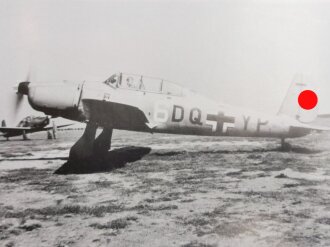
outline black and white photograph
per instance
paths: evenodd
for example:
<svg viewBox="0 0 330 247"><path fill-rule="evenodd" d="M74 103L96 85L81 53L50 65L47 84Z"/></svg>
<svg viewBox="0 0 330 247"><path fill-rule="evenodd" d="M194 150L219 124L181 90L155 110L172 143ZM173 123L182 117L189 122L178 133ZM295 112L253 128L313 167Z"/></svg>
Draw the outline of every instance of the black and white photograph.
<svg viewBox="0 0 330 247"><path fill-rule="evenodd" d="M330 1L326 0L0 0L0 246L9 247L147 247L330 247Z"/></svg>

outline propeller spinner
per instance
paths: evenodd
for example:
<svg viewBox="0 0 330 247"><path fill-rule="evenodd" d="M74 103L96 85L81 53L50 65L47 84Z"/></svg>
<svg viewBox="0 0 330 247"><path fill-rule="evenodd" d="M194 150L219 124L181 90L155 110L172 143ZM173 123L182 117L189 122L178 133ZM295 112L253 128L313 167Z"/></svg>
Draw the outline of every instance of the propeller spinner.
<svg viewBox="0 0 330 247"><path fill-rule="evenodd" d="M29 91L29 86L30 82L29 81L26 81L19 83L17 90L17 94L20 95L18 94L23 95L28 95Z"/></svg>

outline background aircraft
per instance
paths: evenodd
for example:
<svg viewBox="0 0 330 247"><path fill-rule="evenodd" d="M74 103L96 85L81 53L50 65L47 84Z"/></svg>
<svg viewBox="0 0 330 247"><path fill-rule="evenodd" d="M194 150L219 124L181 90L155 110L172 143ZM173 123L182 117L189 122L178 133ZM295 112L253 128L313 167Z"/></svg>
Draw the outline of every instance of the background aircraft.
<svg viewBox="0 0 330 247"><path fill-rule="evenodd" d="M324 131L330 128L317 125L313 122L317 116L317 105L311 109L305 110L298 103L298 97L307 87L306 78L299 76L295 78L289 90L277 115L266 114L218 103L171 82L156 78L137 75L119 73L113 75L104 82L96 83L86 83L33 84L28 81L19 83L17 90L18 97L27 95L30 104L34 109L55 117L60 116L71 120L87 122L84 134L70 150L70 160L83 160L93 157L100 157L110 149L111 144L112 130L117 129L155 133L164 133L209 136L260 137L281 138L282 146L286 146L285 139L305 136L314 130ZM104 131L95 139L96 130L100 126Z"/></svg>
<svg viewBox="0 0 330 247"><path fill-rule="evenodd" d="M18 136L22 136L24 140L27 140L27 134L30 133L38 132L43 131L47 131L48 140L49 139L56 139L56 134L57 128L59 128L71 125L72 124L68 124L57 126L56 127L55 121L53 121L53 125L47 127L48 124L49 126L50 121L50 117L46 116L45 117L41 116L28 116L26 117L20 121L16 127L7 127L6 124L5 120L2 121L2 125L0 129L1 134L0 135L8 139L11 137ZM52 129L52 133L50 132Z"/></svg>

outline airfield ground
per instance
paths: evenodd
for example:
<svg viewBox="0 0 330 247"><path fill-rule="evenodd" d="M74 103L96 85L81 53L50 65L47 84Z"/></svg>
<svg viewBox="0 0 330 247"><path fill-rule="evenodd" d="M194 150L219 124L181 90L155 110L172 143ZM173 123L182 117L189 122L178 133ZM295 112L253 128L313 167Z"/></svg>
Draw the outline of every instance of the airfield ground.
<svg viewBox="0 0 330 247"><path fill-rule="evenodd" d="M80 134L59 133L59 139L51 141L44 139L44 134L33 135L31 141L14 140L10 142L0 141L0 246L182 246L330 246L330 136L316 134L297 140L289 140L296 147L290 152L282 152L277 149L279 142L274 140L239 139L140 134L116 131L113 142L114 149L128 145L152 147L152 152L140 160L109 172L78 175L55 175L54 171L65 162L57 159L43 160L39 159L67 157L70 147Z"/></svg>

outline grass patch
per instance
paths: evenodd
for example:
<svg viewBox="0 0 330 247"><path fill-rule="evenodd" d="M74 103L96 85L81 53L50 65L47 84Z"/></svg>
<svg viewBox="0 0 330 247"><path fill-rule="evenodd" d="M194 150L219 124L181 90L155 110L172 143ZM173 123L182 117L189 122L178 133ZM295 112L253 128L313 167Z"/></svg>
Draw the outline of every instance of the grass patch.
<svg viewBox="0 0 330 247"><path fill-rule="evenodd" d="M321 218L316 221L319 223L325 225L330 225L330 218Z"/></svg>
<svg viewBox="0 0 330 247"><path fill-rule="evenodd" d="M37 223L33 223L35 224L28 224L19 226L19 230L20 229L27 231L32 231L34 230L42 227L41 224Z"/></svg>
<svg viewBox="0 0 330 247"><path fill-rule="evenodd" d="M139 204L139 205L132 207L128 210L131 210L135 211L135 210L139 211L139 214L146 214L150 212L151 211L158 211L173 210L177 210L178 208L178 206L176 205L168 205L164 204L156 205L143 204Z"/></svg>
<svg viewBox="0 0 330 247"><path fill-rule="evenodd" d="M0 177L0 183L17 183L29 181L38 181L46 179L48 177L52 170L48 169L25 168L24 168L20 169L17 169L9 171L5 175L1 176Z"/></svg>
<svg viewBox="0 0 330 247"><path fill-rule="evenodd" d="M77 192L77 189L73 186L71 181L78 178L75 176L68 176L64 177L58 176L53 175L53 170L51 169L21 168L23 169L17 169L9 171L4 175L0 176L0 183L9 184L15 185L15 186L23 184L29 186L33 186L35 189L53 193L65 194Z"/></svg>
<svg viewBox="0 0 330 247"><path fill-rule="evenodd" d="M128 216L130 217L120 218L104 224L96 223L91 224L90 227L97 229L103 230L106 229L111 229L116 230L123 229L127 227L131 224L131 221L135 221L135 223L138 219L137 217L133 216Z"/></svg>
<svg viewBox="0 0 330 247"><path fill-rule="evenodd" d="M183 247L215 247L219 245L213 244L214 245L208 244L200 243L196 241L195 241L188 243L180 246Z"/></svg>
<svg viewBox="0 0 330 247"><path fill-rule="evenodd" d="M114 183L112 181L104 180L99 180L101 181L90 182L91 185L93 185L98 188L107 188L111 187Z"/></svg>
<svg viewBox="0 0 330 247"><path fill-rule="evenodd" d="M78 215L89 215L97 217L100 217L108 213L113 213L121 211L124 207L121 205L110 204L108 205L94 206L88 207L90 206L75 205L53 206L36 209L27 209L22 211L0 210L0 217L11 218L22 218L27 217L31 215L52 216L60 216L69 214Z"/></svg>

